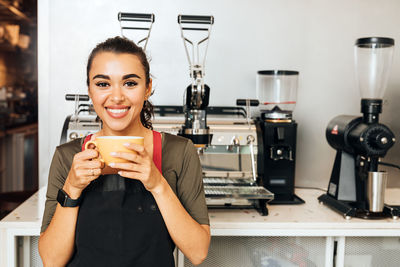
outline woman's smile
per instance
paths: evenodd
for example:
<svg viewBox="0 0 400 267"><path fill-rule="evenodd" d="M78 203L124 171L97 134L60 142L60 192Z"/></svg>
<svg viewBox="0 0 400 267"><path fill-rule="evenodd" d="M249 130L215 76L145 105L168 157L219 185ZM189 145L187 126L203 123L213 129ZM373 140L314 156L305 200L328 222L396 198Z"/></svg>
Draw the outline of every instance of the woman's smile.
<svg viewBox="0 0 400 267"><path fill-rule="evenodd" d="M118 119L124 117L129 114L128 113L130 108L130 106L120 105L112 105L105 107L105 108L107 112L110 117Z"/></svg>

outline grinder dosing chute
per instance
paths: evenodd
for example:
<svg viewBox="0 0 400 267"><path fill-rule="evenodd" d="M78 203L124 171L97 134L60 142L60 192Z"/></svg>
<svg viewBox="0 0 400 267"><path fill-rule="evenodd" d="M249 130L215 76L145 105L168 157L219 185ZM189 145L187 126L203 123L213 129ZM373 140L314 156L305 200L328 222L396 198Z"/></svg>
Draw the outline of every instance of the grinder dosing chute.
<svg viewBox="0 0 400 267"><path fill-rule="evenodd" d="M356 217L371 219L389 217L398 218L399 210L384 204L384 194L387 178L387 173L378 171L378 165L389 149L394 145L395 139L393 132L386 126L379 123L379 115L382 111L382 98L387 85L394 47L394 40L390 38L371 37L358 39L355 44L355 63L358 83L361 94L361 110L363 117L340 115L330 121L326 130L326 137L329 144L337 151L327 193L319 197L320 201L341 213L347 218Z"/></svg>

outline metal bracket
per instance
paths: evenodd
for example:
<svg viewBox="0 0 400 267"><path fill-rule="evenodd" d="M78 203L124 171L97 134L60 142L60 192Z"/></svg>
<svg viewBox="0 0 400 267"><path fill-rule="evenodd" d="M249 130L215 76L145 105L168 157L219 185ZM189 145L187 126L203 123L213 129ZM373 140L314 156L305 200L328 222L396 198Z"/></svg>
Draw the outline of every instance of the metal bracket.
<svg viewBox="0 0 400 267"><path fill-rule="evenodd" d="M214 16L202 16L182 15L178 15L178 23L180 27L181 31L181 36L183 40L185 50L190 67L190 75L192 79L192 102L198 105L205 93L203 76L204 77L205 73L204 69L206 56L208 48L208 42L210 35L212 26L214 22ZM186 31L206 31L207 33L206 37L197 42L195 42L186 37L184 33ZM205 42L206 42L205 52L202 60L200 60L200 45ZM188 47L187 43L192 46L192 56L190 56ZM190 27L184 27L183 24L190 24Z"/></svg>
<svg viewBox="0 0 400 267"><path fill-rule="evenodd" d="M118 19L120 23L121 33L122 37L128 38L128 37L124 35L124 30L137 30L148 31L147 36L137 42L138 45L143 42L145 41L143 48L145 51L149 39L152 27L153 24L155 20L155 15L153 14L137 13L127 13L119 12L118 15ZM138 23L147 23L150 25L146 27L137 27Z"/></svg>

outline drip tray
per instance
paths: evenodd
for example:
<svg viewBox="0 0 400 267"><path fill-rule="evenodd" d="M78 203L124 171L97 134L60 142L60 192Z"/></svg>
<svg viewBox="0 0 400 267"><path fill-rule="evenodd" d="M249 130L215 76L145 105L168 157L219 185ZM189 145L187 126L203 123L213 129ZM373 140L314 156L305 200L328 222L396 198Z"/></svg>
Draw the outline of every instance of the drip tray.
<svg viewBox="0 0 400 267"><path fill-rule="evenodd" d="M206 198L233 198L244 199L242 198L249 199L274 199L274 194L269 191L261 186L209 186L205 185L204 187L205 193Z"/></svg>
<svg viewBox="0 0 400 267"><path fill-rule="evenodd" d="M222 186L235 185L235 186L239 185L248 186L252 186L256 184L254 180L250 178L230 178L212 177L206 177L208 178L203 178L203 182L205 185L206 186Z"/></svg>

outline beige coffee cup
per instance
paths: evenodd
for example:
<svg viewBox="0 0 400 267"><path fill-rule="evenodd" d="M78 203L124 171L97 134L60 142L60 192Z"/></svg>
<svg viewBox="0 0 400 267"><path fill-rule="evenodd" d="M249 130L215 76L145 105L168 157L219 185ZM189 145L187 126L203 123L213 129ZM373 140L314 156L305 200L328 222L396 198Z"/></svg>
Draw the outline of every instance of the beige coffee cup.
<svg viewBox="0 0 400 267"><path fill-rule="evenodd" d="M125 143L133 143L138 144L144 146L144 137L136 136L100 136L92 141L88 141L85 145L85 150L92 144L97 148L102 158L106 165L109 165L109 163L122 163L127 162L127 160L111 156L111 152L128 152L132 153L133 151L129 149L124 146Z"/></svg>

